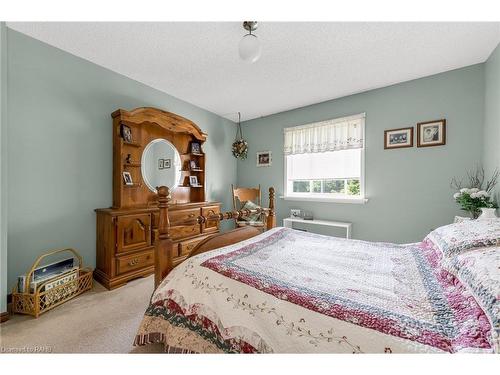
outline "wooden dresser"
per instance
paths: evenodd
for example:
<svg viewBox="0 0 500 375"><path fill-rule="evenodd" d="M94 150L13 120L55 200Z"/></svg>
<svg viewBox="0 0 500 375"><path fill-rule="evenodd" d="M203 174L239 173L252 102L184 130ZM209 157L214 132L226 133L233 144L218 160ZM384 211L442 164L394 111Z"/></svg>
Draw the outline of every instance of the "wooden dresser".
<svg viewBox="0 0 500 375"><path fill-rule="evenodd" d="M174 243L172 256L176 265L184 260L197 243L209 236L219 232L219 221L208 221L202 224L186 225L175 224L200 216L209 216L221 212L220 202L205 202L205 171L205 155L201 149L192 152L191 143L195 142L201 146L206 139L206 135L191 121L171 113L152 108L139 108L132 111L117 110L113 114L113 206L109 208L100 208L95 210L97 217L96 269L93 277L108 289L116 288L133 279L154 273L154 251L158 235L159 210L157 204L157 194L148 187L141 174L142 152L152 140L163 139L171 143L179 152L181 167L180 183L172 189L168 215L171 227L171 237ZM127 127L132 139L124 140L122 125ZM189 176L197 175L198 185L193 186L189 185ZM130 174L132 181L127 184L123 178L124 172ZM189 168L192 160L196 160L196 168Z"/></svg>
<svg viewBox="0 0 500 375"><path fill-rule="evenodd" d="M109 289L115 288L134 278L150 275L154 272L154 257L155 241L157 241L158 217L158 208L128 209L110 209L97 209L97 246L96 269L94 273L95 279ZM169 217L171 225L171 235L175 245L173 256L175 265L183 261L196 244L209 235L219 232L219 221L207 222L201 225L177 226L175 223L201 215L205 216L220 213L220 204L215 202L179 204L169 206Z"/></svg>

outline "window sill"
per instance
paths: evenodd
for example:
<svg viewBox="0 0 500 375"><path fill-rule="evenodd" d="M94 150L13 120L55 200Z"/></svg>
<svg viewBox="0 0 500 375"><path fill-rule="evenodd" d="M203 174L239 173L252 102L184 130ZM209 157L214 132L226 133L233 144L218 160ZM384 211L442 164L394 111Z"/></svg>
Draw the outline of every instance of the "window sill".
<svg viewBox="0 0 500 375"><path fill-rule="evenodd" d="M358 204L366 204L369 200L366 198L333 198L323 197L303 196L281 196L280 198L284 200L297 201L309 201L314 202L333 203L337 203Z"/></svg>

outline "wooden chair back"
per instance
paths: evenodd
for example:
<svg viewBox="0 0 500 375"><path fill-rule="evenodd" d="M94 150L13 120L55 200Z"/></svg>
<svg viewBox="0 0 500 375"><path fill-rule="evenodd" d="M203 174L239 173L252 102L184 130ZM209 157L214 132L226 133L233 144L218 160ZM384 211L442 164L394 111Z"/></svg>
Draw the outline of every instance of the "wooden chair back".
<svg viewBox="0 0 500 375"><path fill-rule="evenodd" d="M262 206L261 201L261 193L260 184L257 188L240 187L236 187L236 189L232 183L231 187L232 191L233 205L233 210L240 210L245 202L250 201L254 202L256 204L260 207ZM237 201L239 201L239 206L237 205Z"/></svg>

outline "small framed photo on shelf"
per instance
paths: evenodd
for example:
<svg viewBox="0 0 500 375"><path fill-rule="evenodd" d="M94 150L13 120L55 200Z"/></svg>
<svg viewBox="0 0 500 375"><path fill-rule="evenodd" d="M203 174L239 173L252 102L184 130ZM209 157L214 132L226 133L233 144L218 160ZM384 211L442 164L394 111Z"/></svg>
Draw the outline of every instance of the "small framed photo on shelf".
<svg viewBox="0 0 500 375"><path fill-rule="evenodd" d="M313 214L312 211L303 211L302 214L302 218L305 220L314 220Z"/></svg>
<svg viewBox="0 0 500 375"><path fill-rule="evenodd" d="M200 186L198 182L198 180L197 176L189 176L189 180L190 186L195 187Z"/></svg>
<svg viewBox="0 0 500 375"><path fill-rule="evenodd" d="M296 219L302 219L301 214L301 210L299 209L291 209L290 212L290 217Z"/></svg>
<svg viewBox="0 0 500 375"><path fill-rule="evenodd" d="M272 155L271 151L265 151L261 152L257 152L257 167L267 167L271 166L272 162Z"/></svg>
<svg viewBox="0 0 500 375"><path fill-rule="evenodd" d="M440 119L442 120L437 120L419 123L417 125L417 147L429 147L434 146L445 145L446 141L446 119Z"/></svg>
<svg viewBox="0 0 500 375"><path fill-rule="evenodd" d="M192 142L191 145L191 153L196 154L200 154L202 153L201 148L201 144L197 142Z"/></svg>
<svg viewBox="0 0 500 375"><path fill-rule="evenodd" d="M404 128L385 130L384 133L384 149L393 149L402 148L413 147L413 126L408 128Z"/></svg>
<svg viewBox="0 0 500 375"><path fill-rule="evenodd" d="M194 160L190 160L190 169L193 170L198 170L199 168L199 167L196 161Z"/></svg>
<svg viewBox="0 0 500 375"><path fill-rule="evenodd" d="M132 133L131 128L123 124L121 124L120 129L120 134L124 141L128 143L130 143L133 141L132 137Z"/></svg>
<svg viewBox="0 0 500 375"><path fill-rule="evenodd" d="M133 185L133 181L130 172L123 172L123 177L125 185Z"/></svg>
<svg viewBox="0 0 500 375"><path fill-rule="evenodd" d="M158 159L158 169L160 170L164 169L164 159Z"/></svg>

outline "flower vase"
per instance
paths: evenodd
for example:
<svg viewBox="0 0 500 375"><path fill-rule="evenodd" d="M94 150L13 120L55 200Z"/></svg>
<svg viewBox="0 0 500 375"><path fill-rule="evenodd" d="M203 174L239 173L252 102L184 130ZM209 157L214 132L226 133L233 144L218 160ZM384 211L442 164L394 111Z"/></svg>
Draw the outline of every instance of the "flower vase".
<svg viewBox="0 0 500 375"><path fill-rule="evenodd" d="M497 218L496 212L496 208L480 208L481 212L481 215L477 218L480 219L490 219Z"/></svg>

